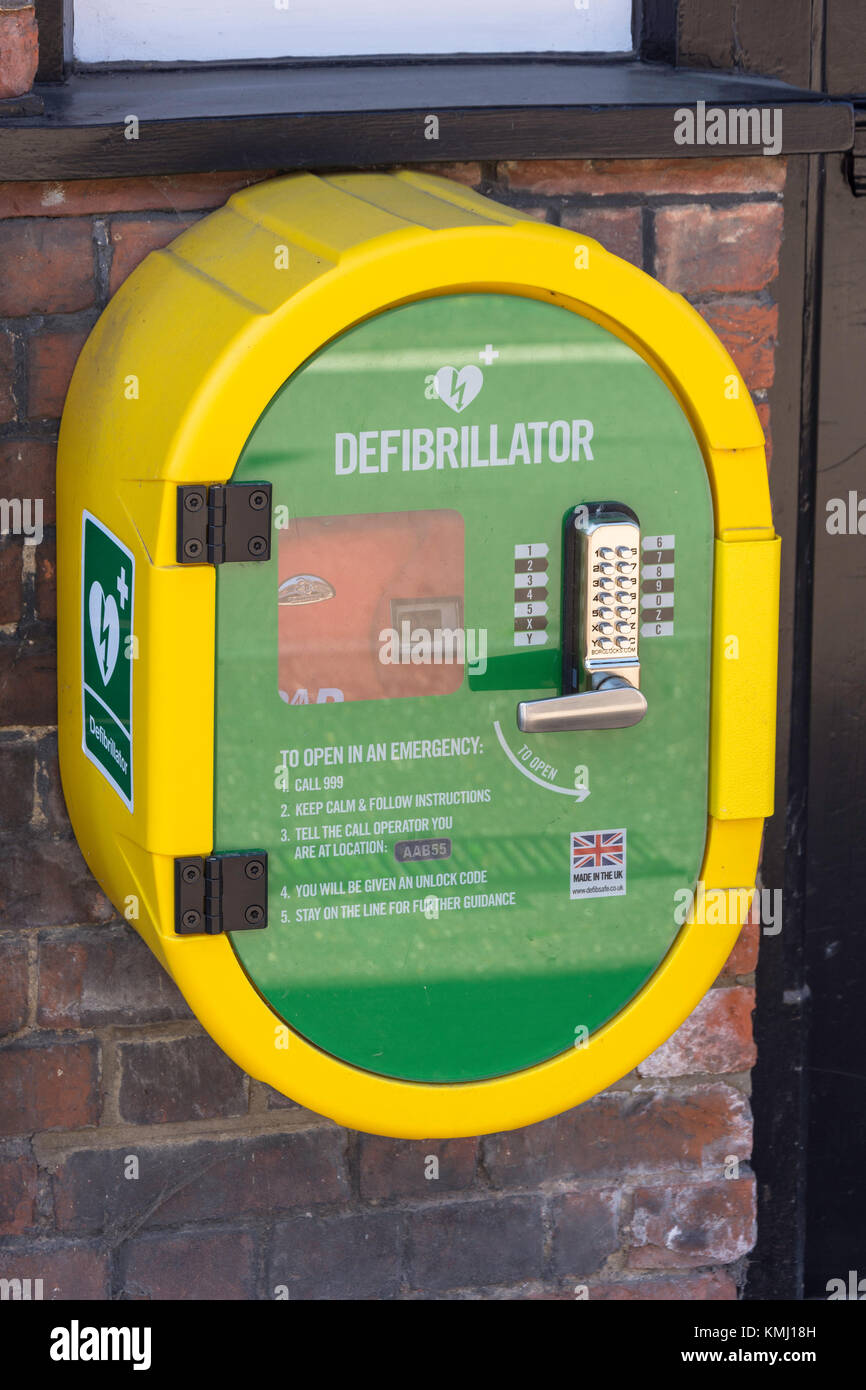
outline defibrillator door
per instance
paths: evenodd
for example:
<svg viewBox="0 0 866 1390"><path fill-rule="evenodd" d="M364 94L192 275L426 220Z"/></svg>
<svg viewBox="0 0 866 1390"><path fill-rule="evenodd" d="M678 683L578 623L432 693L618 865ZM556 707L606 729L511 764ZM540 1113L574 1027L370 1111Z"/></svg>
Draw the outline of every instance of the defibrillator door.
<svg viewBox="0 0 866 1390"><path fill-rule="evenodd" d="M214 852L247 847L268 851L268 927L232 934L233 947L248 978L288 1028L343 1062L387 1077L438 1083L484 1080L533 1066L575 1047L626 1006L663 960L682 924L679 908L699 876L706 837L713 517L706 467L690 425L667 385L639 354L603 326L568 309L522 296L472 291L422 299L366 320L331 342L287 380L252 430L232 481L272 483L271 559L217 567L215 790Z"/></svg>

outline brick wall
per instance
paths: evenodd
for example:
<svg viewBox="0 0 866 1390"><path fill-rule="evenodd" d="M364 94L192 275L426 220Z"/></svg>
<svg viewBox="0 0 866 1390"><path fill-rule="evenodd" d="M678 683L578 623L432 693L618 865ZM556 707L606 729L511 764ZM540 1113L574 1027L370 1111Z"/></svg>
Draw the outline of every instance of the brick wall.
<svg viewBox="0 0 866 1390"><path fill-rule="evenodd" d="M44 498L46 537L34 548L14 534L0 540L0 1193L0 1277L42 1278L45 1298L273 1298L278 1287L294 1298L574 1297L578 1284L594 1299L734 1299L755 1237L749 1089L757 928L747 927L715 986L669 1042L610 1090L564 1116L522 1131L478 1140L402 1142L343 1131L243 1075L206 1036L150 953L102 895L83 864L66 817L55 755L53 458L65 391L81 343L111 294L142 258L217 205L249 177L222 175L0 187L0 496ZM767 158L671 161L537 162L452 166L441 171L546 220L583 231L687 296L726 342L753 393L766 430L777 321L773 292L782 228L784 164ZM439 1158L439 1178L425 1177L433 1153Z"/></svg>

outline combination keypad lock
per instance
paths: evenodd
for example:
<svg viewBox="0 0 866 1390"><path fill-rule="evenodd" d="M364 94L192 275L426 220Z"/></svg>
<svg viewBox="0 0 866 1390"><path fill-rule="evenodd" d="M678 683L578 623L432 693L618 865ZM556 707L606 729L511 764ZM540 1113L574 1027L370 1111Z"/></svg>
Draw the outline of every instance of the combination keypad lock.
<svg viewBox="0 0 866 1390"><path fill-rule="evenodd" d="M519 703L516 720L521 731L531 733L620 728L637 724L647 711L647 701L640 689L639 637L640 595L640 528L637 516L624 503L598 502L576 506L565 526L562 696Z"/></svg>

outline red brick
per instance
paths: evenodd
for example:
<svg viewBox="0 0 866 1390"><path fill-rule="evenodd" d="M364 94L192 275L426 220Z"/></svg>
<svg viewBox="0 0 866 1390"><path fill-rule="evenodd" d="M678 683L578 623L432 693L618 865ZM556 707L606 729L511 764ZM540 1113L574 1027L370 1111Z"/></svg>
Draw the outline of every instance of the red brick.
<svg viewBox="0 0 866 1390"><path fill-rule="evenodd" d="M522 1289L509 1291L504 1297L509 1301L545 1301L574 1302L577 1296L573 1288L565 1289L526 1292ZM587 1288L587 1284L581 1284L581 1290Z"/></svg>
<svg viewBox="0 0 866 1390"><path fill-rule="evenodd" d="M778 258L782 227L782 209L780 205L756 203L729 208L717 208L706 205L682 206L660 209L655 215L656 259L655 274L668 287L683 294L746 292L761 290L775 278L778 270Z"/></svg>
<svg viewBox="0 0 866 1390"><path fill-rule="evenodd" d="M274 176L272 171L255 172L222 172L95 180L72 180L68 182L0 182L0 218L25 217L65 217L151 210L163 212L219 208L236 190Z"/></svg>
<svg viewBox="0 0 866 1390"><path fill-rule="evenodd" d="M302 1108L297 1103L269 1086L265 1086L265 1093L267 1100L267 1109L271 1111L276 1110L298 1109Z"/></svg>
<svg viewBox="0 0 866 1390"><path fill-rule="evenodd" d="M0 940L0 980L2 984L0 991L0 1034L9 1034L17 1032L26 1024L28 1014L29 975L26 945L19 941L4 938Z"/></svg>
<svg viewBox="0 0 866 1390"><path fill-rule="evenodd" d="M16 415L16 403L14 395L14 384L13 380L15 363L14 344L11 334L6 331L0 331L0 424L4 424L13 420Z"/></svg>
<svg viewBox="0 0 866 1390"><path fill-rule="evenodd" d="M37 333L30 338L28 413L29 418L60 418L73 369L88 333L79 331Z"/></svg>
<svg viewBox="0 0 866 1390"><path fill-rule="evenodd" d="M56 445L46 441L36 440L0 440L0 476L2 480L2 495L7 498L32 499L41 499L43 504L42 515L43 527L52 524L55 519L55 473Z"/></svg>
<svg viewBox="0 0 866 1390"><path fill-rule="evenodd" d="M590 1191L566 1194L551 1202L549 1216L553 1234L551 1256L553 1269L556 1274L577 1276L594 1274L619 1247L618 1225L619 1195L618 1191Z"/></svg>
<svg viewBox="0 0 866 1390"><path fill-rule="evenodd" d="M15 644L3 644L0 648L0 727L31 725L39 726L56 725L57 719L56 692L56 658L54 648L26 638ZM0 886L6 876L0 863Z"/></svg>
<svg viewBox="0 0 866 1390"><path fill-rule="evenodd" d="M408 1276L411 1288L425 1294L447 1290L506 1284L539 1277L543 1269L545 1236L541 1201L536 1195L426 1206L407 1213L409 1236Z"/></svg>
<svg viewBox="0 0 866 1390"><path fill-rule="evenodd" d="M643 267L642 216L640 208L565 208L562 214L562 225L598 241L606 250L623 258L640 268Z"/></svg>
<svg viewBox="0 0 866 1390"><path fill-rule="evenodd" d="M366 1199L386 1199L404 1196L434 1196L440 1192L466 1189L474 1184L477 1157L477 1140L468 1138L445 1140L407 1141L388 1139L373 1135L362 1135L360 1154L360 1185L362 1197ZM436 1156L439 1165L438 1178L426 1178L428 1156Z"/></svg>
<svg viewBox="0 0 866 1390"><path fill-rule="evenodd" d="M150 252L165 247L195 222L198 218L177 216L155 220L141 219L112 222L110 240L113 249L110 276L110 292L114 294L126 278Z"/></svg>
<svg viewBox="0 0 866 1390"><path fill-rule="evenodd" d="M20 539L9 536L0 540L0 624L5 625L16 624L20 620L22 609L22 583L23 545Z"/></svg>
<svg viewBox="0 0 866 1390"><path fill-rule="evenodd" d="M37 1297L33 1281L42 1279L42 1296L46 1301L71 1300L103 1301L109 1297L108 1256L99 1250L77 1243L66 1245L40 1241L23 1250L8 1248L0 1254L0 1278L31 1279L31 1298Z"/></svg>
<svg viewBox="0 0 866 1390"><path fill-rule="evenodd" d="M11 1151L0 1156L0 1235L20 1235L31 1229L35 1223L38 1176L37 1166L31 1154L25 1151Z"/></svg>
<svg viewBox="0 0 866 1390"><path fill-rule="evenodd" d="M147 1124L174 1122L244 1114L248 1104L244 1075L208 1036L195 1036L172 1040L160 1040L120 1044L119 1050L121 1067L119 1106L122 1118L130 1123Z"/></svg>
<svg viewBox="0 0 866 1390"><path fill-rule="evenodd" d="M765 436L767 467L771 466L773 448L772 443L770 408L769 404L765 402L758 402L756 406L758 417Z"/></svg>
<svg viewBox="0 0 866 1390"><path fill-rule="evenodd" d="M509 1301L516 1300L531 1302L539 1301L566 1302L584 1301L588 1295L592 1298L592 1291L595 1286L581 1277L579 1281L572 1285L568 1285L564 1288L548 1289L540 1291L536 1289L527 1293L524 1288L508 1291L504 1294L496 1295ZM642 1283L644 1280L634 1280Z"/></svg>
<svg viewBox="0 0 866 1390"><path fill-rule="evenodd" d="M60 779L56 732L49 732L36 741L36 798L40 817L49 833L67 838L72 834Z"/></svg>
<svg viewBox="0 0 866 1390"><path fill-rule="evenodd" d="M751 1176L693 1186L650 1188L635 1191L635 1206L631 1226L634 1245L628 1252L627 1261L630 1268L684 1267L715 1263L731 1263L749 1251L755 1243L755 1183Z"/></svg>
<svg viewBox="0 0 866 1390"><path fill-rule="evenodd" d="M121 1248L120 1271L124 1298L132 1301L171 1300L241 1301L255 1298L255 1241L252 1234L244 1231L188 1231L177 1233L142 1236L126 1242Z"/></svg>
<svg viewBox="0 0 866 1390"><path fill-rule="evenodd" d="M37 550L36 559L36 615L40 620L52 622L56 621L56 545L53 539L45 537Z"/></svg>
<svg viewBox="0 0 866 1390"><path fill-rule="evenodd" d="M692 1013L667 1041L638 1066L639 1074L645 1076L675 1076L701 1072L707 1074L732 1073L750 1070L756 1060L756 1048L753 1040L752 1013L754 1006L754 990L743 985L734 987L711 989L700 1001Z"/></svg>
<svg viewBox="0 0 866 1390"><path fill-rule="evenodd" d="M111 1229L170 1226L257 1214L266 1216L298 1207L346 1202L351 1195L345 1155L346 1137L342 1130L332 1126L285 1134L153 1145L126 1145L118 1149L78 1150L65 1158L53 1180L56 1217L59 1230L92 1234ZM138 1177L127 1177L130 1154L138 1159Z"/></svg>
<svg viewBox="0 0 866 1390"><path fill-rule="evenodd" d="M0 12L0 100L26 94L31 90L38 65L38 32L34 4L23 5L17 4L12 7L4 7Z"/></svg>
<svg viewBox="0 0 866 1390"><path fill-rule="evenodd" d="M739 976L750 975L756 968L757 964L760 936L760 923L747 922L743 927L735 945L723 969L723 974Z"/></svg>
<svg viewBox="0 0 866 1390"><path fill-rule="evenodd" d="M35 744L5 740L0 741L0 784L3 788L3 795L0 799L0 829L7 831L20 829L29 824L33 811L35 767Z"/></svg>
<svg viewBox="0 0 866 1390"><path fill-rule="evenodd" d="M605 1092L562 1116L513 1132L484 1139L484 1167L495 1187L533 1186L547 1181L666 1169L691 1170L721 1165L728 1154L748 1155L751 1145L751 1121L747 1099L732 1087L718 1084L696 1087L685 1094L671 1095L653 1091Z"/></svg>
<svg viewBox="0 0 866 1390"><path fill-rule="evenodd" d="M512 189L547 195L587 194L599 197L615 194L663 195L669 193L701 195L723 193L780 192L785 185L785 160L749 157L741 159L706 158L672 159L547 160L503 161L497 167L497 177Z"/></svg>
<svg viewBox="0 0 866 1390"><path fill-rule="evenodd" d="M55 840L30 837L25 842L8 844L0 858L0 918L7 924L22 927L60 926L88 922L109 921L116 913L90 874L75 841L70 839Z"/></svg>
<svg viewBox="0 0 866 1390"><path fill-rule="evenodd" d="M589 1291L590 1301L736 1301L738 1297L737 1285L728 1273L721 1272L650 1279L642 1278L591 1284Z"/></svg>
<svg viewBox="0 0 866 1390"><path fill-rule="evenodd" d="M424 164L411 164L403 167L416 172L443 177L470 187L477 187L483 177L480 164L476 160L458 163L451 163L447 162Z"/></svg>
<svg viewBox="0 0 866 1390"><path fill-rule="evenodd" d="M71 220L61 223L47 219L0 222L0 263L5 268L0 284L0 315L15 316L72 312L86 308L94 303L95 292L93 247L91 225L88 220Z"/></svg>
<svg viewBox="0 0 866 1390"><path fill-rule="evenodd" d="M274 1225L273 1250L267 1277L266 1298L277 1298L276 1290L287 1288L290 1300L353 1300L393 1299L400 1291L402 1246L404 1241L405 1218L403 1214L386 1210L361 1210L341 1215L314 1217L308 1213Z"/></svg>
<svg viewBox="0 0 866 1390"><path fill-rule="evenodd" d="M0 1051L0 1134L24 1134L36 1130L72 1129L95 1124L98 1118L98 1051L95 1043L81 1041L67 1044L12 1044Z"/></svg>
<svg viewBox="0 0 866 1390"><path fill-rule="evenodd" d="M778 329L778 309L776 305L752 301L721 300L699 306L699 311L726 346L750 391L768 389L772 386L774 378L774 358Z"/></svg>
<svg viewBox="0 0 866 1390"><path fill-rule="evenodd" d="M126 1025L189 1018L189 1010L177 988L130 925L69 933L68 929L39 943L38 1019L41 1026L58 1028L95 1027L113 1024Z"/></svg>
<svg viewBox="0 0 866 1390"><path fill-rule="evenodd" d="M510 212L518 214L522 219L530 219L544 223L548 220L548 206L536 205L526 205L516 208L502 196L502 194L495 189L488 194L491 200L500 202L502 206L508 208Z"/></svg>
<svg viewBox="0 0 866 1390"><path fill-rule="evenodd" d="M529 218L541 222L547 222L548 209L543 206L523 206L516 210L524 218Z"/></svg>

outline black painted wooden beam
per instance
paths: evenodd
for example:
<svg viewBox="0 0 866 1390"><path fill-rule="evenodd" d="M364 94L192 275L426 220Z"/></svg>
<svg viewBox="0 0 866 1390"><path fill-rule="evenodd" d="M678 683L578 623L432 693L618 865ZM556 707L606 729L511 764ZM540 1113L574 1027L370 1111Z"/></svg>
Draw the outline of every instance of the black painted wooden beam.
<svg viewBox="0 0 866 1390"><path fill-rule="evenodd" d="M780 82L637 62L523 57L504 59L338 61L270 66L233 65L190 69L142 69L74 74L63 86L42 86L43 115L0 117L0 180L61 179L242 169L347 167L448 160L572 157L623 158L762 155L754 145L677 145L675 111L703 100L710 107L780 107L783 112L781 153L848 150L853 141L853 110L846 101L830 101ZM127 138L129 116L138 117L138 139ZM430 138L432 115L438 119L438 139Z"/></svg>

